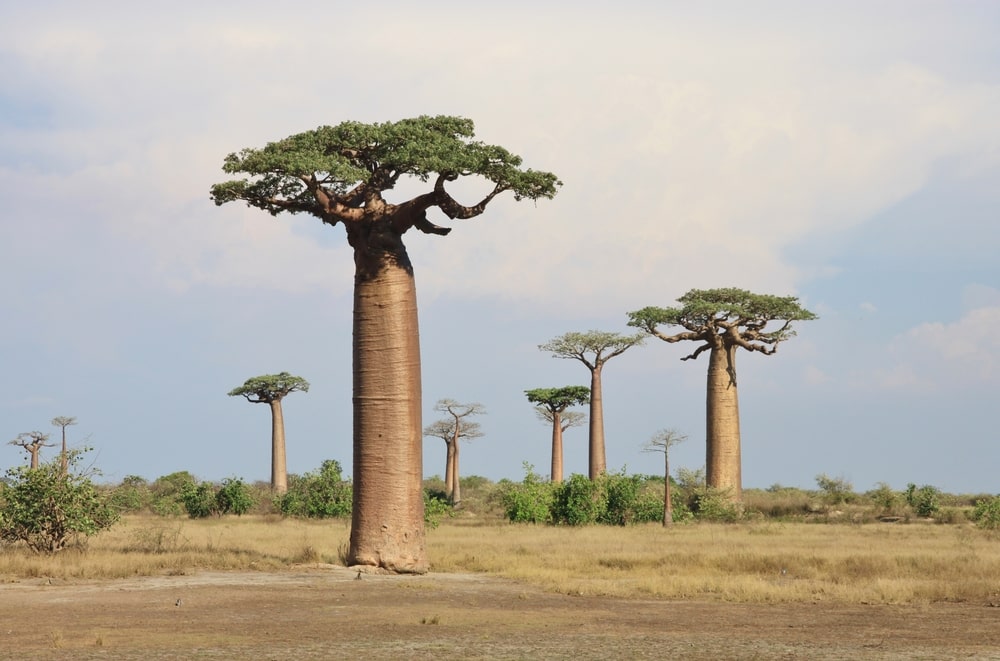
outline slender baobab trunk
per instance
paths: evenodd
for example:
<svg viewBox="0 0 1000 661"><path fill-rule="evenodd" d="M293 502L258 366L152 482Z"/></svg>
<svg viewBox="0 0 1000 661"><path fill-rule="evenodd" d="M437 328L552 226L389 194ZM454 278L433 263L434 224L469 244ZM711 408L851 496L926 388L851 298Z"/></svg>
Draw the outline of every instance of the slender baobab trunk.
<svg viewBox="0 0 1000 661"><path fill-rule="evenodd" d="M606 471L606 459L601 382L601 364L592 369L590 408L589 443L589 479L594 480Z"/></svg>
<svg viewBox="0 0 1000 661"><path fill-rule="evenodd" d="M405 573L422 573L428 570L423 515L421 393L419 340L415 283L404 251L395 258L388 256L372 268L365 268L356 253L357 275L355 280L353 358L354 386L354 494L349 563L353 565L369 565Z"/></svg>
<svg viewBox="0 0 1000 661"><path fill-rule="evenodd" d="M287 490L287 476L286 447L282 408L280 399L276 399L269 402L272 416L272 460L271 483L272 490L277 494L285 494Z"/></svg>
<svg viewBox="0 0 1000 661"><path fill-rule="evenodd" d="M737 387L735 377L735 347L722 346L711 348L708 368L706 409L707 413L706 481L708 486L719 489L730 489L732 501L739 503L742 499L740 432Z"/></svg>
<svg viewBox="0 0 1000 661"><path fill-rule="evenodd" d="M551 467L551 482L556 483L561 483L563 476L563 445L561 413L553 410L552 450Z"/></svg>
<svg viewBox="0 0 1000 661"><path fill-rule="evenodd" d="M446 442L446 459L445 482L445 494L449 502L453 502L453 497L455 490L455 462L454 460L456 441L454 438Z"/></svg>
<svg viewBox="0 0 1000 661"><path fill-rule="evenodd" d="M664 514L662 524L665 527L672 526L673 522L673 513L671 493L669 462L669 441L663 447L665 462L665 485L664 508Z"/></svg>
<svg viewBox="0 0 1000 661"><path fill-rule="evenodd" d="M460 505L461 501L461 491L459 469L459 443L457 437L452 444L451 460L452 490L450 500L452 506L456 507Z"/></svg>
<svg viewBox="0 0 1000 661"><path fill-rule="evenodd" d="M29 448L30 458L30 469L37 469L39 466L39 456L40 448Z"/></svg>

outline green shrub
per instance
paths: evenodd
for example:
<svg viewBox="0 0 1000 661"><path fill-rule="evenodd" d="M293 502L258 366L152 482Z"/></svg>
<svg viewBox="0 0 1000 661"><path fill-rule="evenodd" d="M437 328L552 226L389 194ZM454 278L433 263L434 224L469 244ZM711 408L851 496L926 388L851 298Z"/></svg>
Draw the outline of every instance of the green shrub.
<svg viewBox="0 0 1000 661"><path fill-rule="evenodd" d="M996 530L1000 529L1000 496L996 496L991 498L985 498L976 502L971 517L978 527L987 530Z"/></svg>
<svg viewBox="0 0 1000 661"><path fill-rule="evenodd" d="M544 480L541 476L534 472L534 467L526 462L523 465L525 472L525 477L521 483L516 483L505 479L500 481L496 493L507 519L512 522L519 523L545 523L551 521L551 509L553 497L553 484Z"/></svg>
<svg viewBox="0 0 1000 661"><path fill-rule="evenodd" d="M239 516L249 511L257 503L250 488L241 478L226 478L215 494L217 513L222 514L235 514Z"/></svg>
<svg viewBox="0 0 1000 661"><path fill-rule="evenodd" d="M299 476L289 476L288 491L275 499L276 506L281 513L288 516L311 518L325 518L348 517L352 514L353 492L351 482L343 480L341 464L335 460L324 460L318 471Z"/></svg>
<svg viewBox="0 0 1000 661"><path fill-rule="evenodd" d="M151 498L150 508L156 514L163 516L178 516L186 512L184 493L190 489L195 487L197 482L193 475L186 471L179 471L159 478L150 486Z"/></svg>
<svg viewBox="0 0 1000 661"><path fill-rule="evenodd" d="M834 506L850 502L854 499L853 487L852 483L845 478L833 478L824 474L816 475L816 481L819 488L823 494L823 498L827 505Z"/></svg>
<svg viewBox="0 0 1000 661"><path fill-rule="evenodd" d="M22 466L8 469L0 503L0 541L7 543L24 542L33 552L53 554L65 548L70 542L91 536L109 528L119 519L119 513L108 494L102 494L89 479L96 472L75 472L84 449L68 452L66 472L59 457L34 469Z"/></svg>
<svg viewBox="0 0 1000 661"><path fill-rule="evenodd" d="M433 492L426 489L423 491L424 499L424 520L426 525L432 529L438 527L442 518L446 516L453 516L454 509L443 492Z"/></svg>
<svg viewBox="0 0 1000 661"><path fill-rule="evenodd" d="M569 479L554 487L551 509L552 522L575 526L596 523L606 514L606 495L601 480L593 481L587 477L579 474L573 474Z"/></svg>
<svg viewBox="0 0 1000 661"><path fill-rule="evenodd" d="M152 500L152 496L148 482L141 476L129 475L122 480L121 484L112 490L110 497L115 506L122 512L138 512L149 508Z"/></svg>
<svg viewBox="0 0 1000 661"><path fill-rule="evenodd" d="M869 491L866 495L876 508L877 508L883 513L892 513L900 502L900 497L899 493L895 491L886 482L879 482L873 490Z"/></svg>
<svg viewBox="0 0 1000 661"><path fill-rule="evenodd" d="M917 488L915 484L911 483L907 486L906 496L906 500L917 516L926 518L931 517L938 513L940 506L941 493L937 488L930 485L925 485Z"/></svg>
<svg viewBox="0 0 1000 661"><path fill-rule="evenodd" d="M742 510L739 504L732 501L732 494L730 489L721 489L710 487L703 487L694 494L694 506L691 508L696 519L703 521L720 522L734 522L740 519L742 515Z"/></svg>
<svg viewBox="0 0 1000 661"><path fill-rule="evenodd" d="M205 518L218 513L218 506L216 498L216 489L215 485L209 482L202 482L199 484L192 484L184 491L181 497L184 507L190 518Z"/></svg>

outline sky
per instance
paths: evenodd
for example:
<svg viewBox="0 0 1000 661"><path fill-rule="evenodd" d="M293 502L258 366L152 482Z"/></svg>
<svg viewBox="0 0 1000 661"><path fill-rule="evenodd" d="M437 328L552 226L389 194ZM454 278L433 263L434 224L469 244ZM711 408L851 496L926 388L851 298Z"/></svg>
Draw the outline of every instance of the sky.
<svg viewBox="0 0 1000 661"><path fill-rule="evenodd" d="M537 346L569 331L629 332L626 313L650 305L669 306L691 288L732 287L798 298L820 319L803 323L774 356L739 355L744 488L815 487L817 474L843 478L859 490L929 484L952 493L1000 493L1000 439L995 418L1000 382L1000 4L986 1L686 2L475 3L190 2L157 3L0 0L0 428L0 440L38 429L60 439L53 416L76 416L69 445L94 447L90 459L108 482L188 470L201 479L270 479L269 409L226 394L251 376L287 371L310 380L311 390L284 400L290 472L314 471L325 458L351 466L351 327L353 260L342 230L303 216L276 216L235 204L216 207L208 196L227 154L320 126L443 114L472 118L478 140L507 147L533 169L555 172L565 184L553 200L520 201L500 196L479 218L453 222L450 236L406 234L418 288L425 426L441 416L432 409L439 398L483 403L482 436L461 446L460 474L521 480L525 462L548 474L551 433L524 397L524 389L589 384L586 366L541 352ZM608 362L603 378L608 470L658 474L663 457L641 449L662 428L688 436L670 455L673 468L704 466L706 360L680 361L693 347L652 340ZM587 473L586 426L567 430L565 473ZM424 447L424 475L444 474L445 445L430 437ZM0 469L25 462L20 448L1 445ZM417 181L396 191L401 196L423 190Z"/></svg>

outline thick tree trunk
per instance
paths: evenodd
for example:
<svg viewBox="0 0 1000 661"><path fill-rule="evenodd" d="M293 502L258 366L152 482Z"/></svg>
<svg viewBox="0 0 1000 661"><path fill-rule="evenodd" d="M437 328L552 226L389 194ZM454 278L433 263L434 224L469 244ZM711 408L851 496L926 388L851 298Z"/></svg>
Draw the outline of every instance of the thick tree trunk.
<svg viewBox="0 0 1000 661"><path fill-rule="evenodd" d="M603 408L601 386L601 366L597 365L592 371L590 409L589 442L589 478L593 481L606 471L606 456L603 417Z"/></svg>
<svg viewBox="0 0 1000 661"><path fill-rule="evenodd" d="M276 399L269 402L272 416L272 455L271 488L277 494L285 494L287 490L287 477L286 448L281 399Z"/></svg>
<svg viewBox="0 0 1000 661"><path fill-rule="evenodd" d="M39 466L39 452L40 448L29 448L30 458L30 469L37 469Z"/></svg>
<svg viewBox="0 0 1000 661"><path fill-rule="evenodd" d="M707 399L706 403L707 419L706 481L709 487L730 490L731 499L736 503L742 500L740 431L737 389L735 378L735 347L719 346L710 350L707 384Z"/></svg>
<svg viewBox="0 0 1000 661"><path fill-rule="evenodd" d="M561 415L559 412L553 410L552 450L551 467L551 482L556 483L561 483L563 476L563 445Z"/></svg>
<svg viewBox="0 0 1000 661"><path fill-rule="evenodd" d="M422 440L420 358L415 284L404 250L396 255L366 262L354 243L357 271L355 282L353 357L354 389L354 496L349 561L350 565L368 565L403 573L423 573L427 571L422 484Z"/></svg>

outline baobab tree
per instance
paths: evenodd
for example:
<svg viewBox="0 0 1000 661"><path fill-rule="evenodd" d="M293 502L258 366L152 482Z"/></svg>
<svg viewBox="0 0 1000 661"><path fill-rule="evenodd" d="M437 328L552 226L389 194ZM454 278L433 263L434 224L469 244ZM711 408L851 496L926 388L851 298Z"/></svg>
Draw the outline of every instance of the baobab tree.
<svg viewBox="0 0 1000 661"><path fill-rule="evenodd" d="M671 526L673 522L673 514L670 479L669 456L670 448L686 440L687 436L683 435L672 429L663 429L656 432L643 447L643 452L661 452L664 456L664 473L665 485L663 527Z"/></svg>
<svg viewBox="0 0 1000 661"><path fill-rule="evenodd" d="M51 424L61 428L62 436L62 442L60 458L61 466L64 473L68 470L67 439L66 438L66 427L77 424L75 417L63 416L59 416L51 419Z"/></svg>
<svg viewBox="0 0 1000 661"><path fill-rule="evenodd" d="M248 379L244 384L230 391L228 396L242 396L252 403L264 403L269 405L272 419L271 488L277 494L284 494L288 490L285 433L283 420L282 401L286 396L294 392L307 392L310 384L305 379L285 372L277 374L262 375Z"/></svg>
<svg viewBox="0 0 1000 661"><path fill-rule="evenodd" d="M455 507L461 503L461 491L459 473L459 440L483 437L480 423L465 419L469 416L486 414L485 407L478 403L463 404L451 399L441 399L435 406L433 410L448 414L447 418L436 421L425 428L424 435L440 438L446 442L445 492L449 502Z"/></svg>
<svg viewBox="0 0 1000 661"><path fill-rule="evenodd" d="M538 388L525 391L528 401L537 405L536 410L540 418L551 423L552 434L551 481L556 484L562 481L563 471L563 432L568 428L582 423L586 415L579 412L565 411L571 406L586 404L590 401L590 389L584 386L566 386L557 388Z"/></svg>
<svg viewBox="0 0 1000 661"><path fill-rule="evenodd" d="M623 353L631 347L643 344L643 335L625 335L617 333L592 330L585 333L573 332L565 334L539 346L540 350L551 352L553 357L577 360L585 365L591 373L589 423L589 479L594 480L606 471L606 456L603 413L602 382L602 371L607 361Z"/></svg>
<svg viewBox="0 0 1000 661"><path fill-rule="evenodd" d="M29 454L30 460L30 469L36 469L39 467L39 455L42 447L50 447L55 444L48 443L49 435L38 431L20 433L16 438L10 441L9 444L21 447Z"/></svg>
<svg viewBox="0 0 1000 661"><path fill-rule="evenodd" d="M739 348L772 356L780 343L794 336L791 322L817 319L815 315L799 305L797 298L757 294L734 288L703 290L691 290L677 300L682 306L669 308L649 307L628 313L630 325L669 343L692 340L699 343L696 349L681 360L694 360L705 351L709 351L706 406L706 480L709 487L728 491L733 502L742 501L741 445L737 388L736 353ZM661 332L659 326L680 326L685 330L672 335Z"/></svg>
<svg viewBox="0 0 1000 661"><path fill-rule="evenodd" d="M214 185L210 193L217 206L237 200L275 215L285 212L310 214L331 227L342 225L354 254L353 359L353 509L348 564L380 567L395 572L424 573L428 568L423 517L421 391L418 320L414 273L402 236L411 229L442 237L451 231L430 221L428 211L459 221L479 216L495 197L510 190L515 200L553 198L561 182L551 173L520 169L522 159L501 147L474 141L474 122L461 117L425 116L394 122L371 124L348 122L300 133L257 149L244 149L225 158L224 172L250 176ZM445 186L467 176L486 182L488 190L479 201L467 207L454 199ZM391 202L383 196L403 178L428 184L426 191L402 202Z"/></svg>

